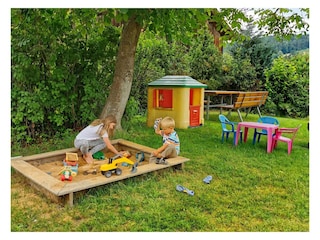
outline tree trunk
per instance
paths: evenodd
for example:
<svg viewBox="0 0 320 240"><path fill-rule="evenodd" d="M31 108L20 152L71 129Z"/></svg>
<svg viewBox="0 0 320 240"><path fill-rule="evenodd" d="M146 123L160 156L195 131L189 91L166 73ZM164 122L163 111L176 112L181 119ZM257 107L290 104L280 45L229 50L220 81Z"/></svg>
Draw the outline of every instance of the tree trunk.
<svg viewBox="0 0 320 240"><path fill-rule="evenodd" d="M221 38L220 38L223 34L220 33L220 32L216 30L216 22L208 21L207 24L209 30L213 36L214 38L214 44L219 50L221 54L223 52L223 48Z"/></svg>
<svg viewBox="0 0 320 240"><path fill-rule="evenodd" d="M135 54L137 45L141 31L141 26L135 21L136 17L135 16L131 16L128 21L123 28L120 41L117 58L115 66L115 71L114 76L109 95L107 98L106 103L102 112L99 118L103 118L109 115L114 115L118 123L116 128L121 129L121 120L124 113L127 102L130 94L133 78L134 66Z"/></svg>

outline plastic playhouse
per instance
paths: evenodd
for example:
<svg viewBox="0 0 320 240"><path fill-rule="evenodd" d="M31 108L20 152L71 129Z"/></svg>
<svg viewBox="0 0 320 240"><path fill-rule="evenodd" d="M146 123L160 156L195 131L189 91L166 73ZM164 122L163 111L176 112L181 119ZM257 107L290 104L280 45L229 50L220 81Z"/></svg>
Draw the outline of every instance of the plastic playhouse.
<svg viewBox="0 0 320 240"><path fill-rule="evenodd" d="M204 89L208 86L188 76L168 76L165 76L148 84L148 109L147 124L149 127L153 126L155 119L166 116L169 116L175 119L176 127L184 129L190 127L196 127L204 124Z"/></svg>

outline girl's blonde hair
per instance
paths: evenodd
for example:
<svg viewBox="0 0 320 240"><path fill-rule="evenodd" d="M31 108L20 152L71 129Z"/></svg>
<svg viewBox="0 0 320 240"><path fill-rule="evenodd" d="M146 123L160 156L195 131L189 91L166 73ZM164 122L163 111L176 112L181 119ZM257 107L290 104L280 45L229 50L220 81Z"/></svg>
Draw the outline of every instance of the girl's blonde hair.
<svg viewBox="0 0 320 240"><path fill-rule="evenodd" d="M117 121L116 119L113 115L109 115L102 119L96 119L89 125L94 126L96 126L102 124L100 128L99 128L97 132L100 135L98 136L103 136L107 131L107 133L110 139L113 135L114 131L114 129L110 129L110 125L111 123L115 123L116 125Z"/></svg>

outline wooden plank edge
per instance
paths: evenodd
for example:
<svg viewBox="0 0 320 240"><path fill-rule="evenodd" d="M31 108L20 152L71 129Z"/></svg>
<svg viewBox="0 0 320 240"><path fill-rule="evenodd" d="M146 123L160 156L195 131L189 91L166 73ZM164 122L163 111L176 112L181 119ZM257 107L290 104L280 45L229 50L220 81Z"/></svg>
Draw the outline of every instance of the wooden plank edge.
<svg viewBox="0 0 320 240"><path fill-rule="evenodd" d="M61 181L60 181L39 169L20 159L16 159L18 160L12 160L11 162L11 166L18 172L28 179L28 180L33 182L45 189L53 194L57 195L64 186L67 184Z"/></svg>
<svg viewBox="0 0 320 240"><path fill-rule="evenodd" d="M89 179L83 180L80 182L70 182L63 187L57 194L58 196L62 196L70 193L71 192L76 192L84 190L91 188L100 186L119 181L148 173L163 169L177 166L182 164L190 160L190 159L179 156L176 158L167 159L169 165L165 165L152 163L140 166L137 167L137 172L129 174L125 174L117 176L112 176L109 178L104 177L106 176L100 175L96 176ZM151 164L153 166L150 168Z"/></svg>
<svg viewBox="0 0 320 240"><path fill-rule="evenodd" d="M26 156L18 159L21 160L28 161L33 160L31 161L36 160L51 157L62 155L65 155L66 152L76 152L79 150L75 148L67 148L65 149L57 150L49 152L37 154Z"/></svg>
<svg viewBox="0 0 320 240"><path fill-rule="evenodd" d="M122 139L118 139L118 144L124 145L124 146L135 149L141 151L141 150L145 152L150 153L154 151L156 149L147 146L132 142Z"/></svg>
<svg viewBox="0 0 320 240"><path fill-rule="evenodd" d="M25 156L20 156L12 157L11 160L15 160L17 159L27 161L32 161L41 159L46 158L58 156L63 155L68 152L72 153L76 153L80 150L76 149L78 148L72 147L71 148L61 149L53 151L42 153ZM114 139L116 140L111 140L111 144L118 144L119 141L123 139Z"/></svg>

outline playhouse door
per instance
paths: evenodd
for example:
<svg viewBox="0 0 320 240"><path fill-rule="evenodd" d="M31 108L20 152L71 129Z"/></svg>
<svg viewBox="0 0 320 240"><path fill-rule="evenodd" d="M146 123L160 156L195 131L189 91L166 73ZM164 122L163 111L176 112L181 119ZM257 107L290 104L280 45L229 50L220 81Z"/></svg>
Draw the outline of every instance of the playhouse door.
<svg viewBox="0 0 320 240"><path fill-rule="evenodd" d="M200 124L200 106L190 106L190 127L199 126Z"/></svg>
<svg viewBox="0 0 320 240"><path fill-rule="evenodd" d="M190 115L189 119L189 123L190 127L199 126L200 124L200 89L190 89L190 93L189 110Z"/></svg>

